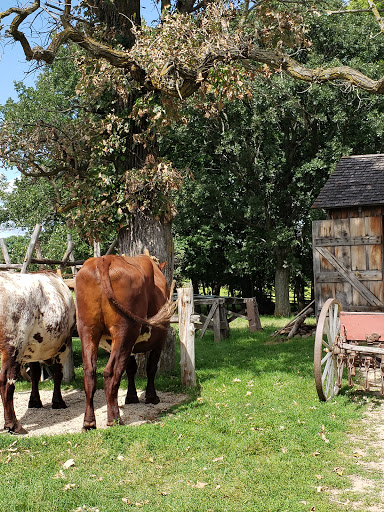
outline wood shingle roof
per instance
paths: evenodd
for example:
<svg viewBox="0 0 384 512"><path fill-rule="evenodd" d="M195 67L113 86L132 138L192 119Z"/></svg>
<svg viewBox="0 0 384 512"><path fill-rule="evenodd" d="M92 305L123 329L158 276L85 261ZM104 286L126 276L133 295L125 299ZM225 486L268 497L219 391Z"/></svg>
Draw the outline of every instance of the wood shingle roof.
<svg viewBox="0 0 384 512"><path fill-rule="evenodd" d="M334 171L320 192L312 207L328 209L359 206L378 205L384 205L384 154L373 154L369 155L362 155L350 156L341 158Z"/></svg>

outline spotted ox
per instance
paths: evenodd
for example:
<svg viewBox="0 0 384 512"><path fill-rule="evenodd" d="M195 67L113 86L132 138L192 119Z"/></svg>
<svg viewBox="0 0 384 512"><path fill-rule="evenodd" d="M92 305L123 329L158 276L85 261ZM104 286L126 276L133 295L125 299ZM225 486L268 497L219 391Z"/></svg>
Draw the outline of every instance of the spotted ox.
<svg viewBox="0 0 384 512"><path fill-rule="evenodd" d="M19 274L2 271L0 275L0 348L1 358L0 391L4 409L5 426L11 433L23 434L27 433L16 418L13 401L15 383L22 367L26 362L30 366L32 389L28 406L33 409L42 407L38 387L39 379L41 374L40 361L52 366L54 386L52 407L56 409L67 407L62 397L60 387L63 375L63 365L68 355L71 344L71 332L75 322L75 307L71 292L60 277L53 273L47 272L32 274Z"/></svg>
<svg viewBox="0 0 384 512"><path fill-rule="evenodd" d="M104 372L104 386L107 404L107 425L122 423L117 402L118 390L123 372L127 369L128 379L128 388L126 403L138 402L134 379L137 367L133 353L150 352L147 365L146 403L158 403L159 399L156 394L154 380L160 355L166 338L169 321L174 309L167 283L159 264L147 255L129 257L111 256L88 259L76 276L77 327L81 339L84 374L84 385L86 396L86 407L83 426L83 430L88 430L96 427L93 399L96 388L96 375L97 353L99 345L111 353Z"/></svg>

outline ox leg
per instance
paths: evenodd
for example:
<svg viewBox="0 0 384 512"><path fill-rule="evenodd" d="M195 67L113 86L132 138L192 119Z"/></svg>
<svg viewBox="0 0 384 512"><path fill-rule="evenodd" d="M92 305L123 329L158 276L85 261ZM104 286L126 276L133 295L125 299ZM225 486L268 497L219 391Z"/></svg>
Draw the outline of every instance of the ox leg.
<svg viewBox="0 0 384 512"><path fill-rule="evenodd" d="M112 348L109 360L103 373L104 379L104 387L107 404L107 425L110 426L123 423L120 417L120 413L118 405L118 391L120 384L122 375L126 368L131 355L133 344L130 340L136 340L139 334L140 326L125 325L118 328L111 329L112 339Z"/></svg>
<svg viewBox="0 0 384 512"><path fill-rule="evenodd" d="M160 357L161 353L161 348L151 351L148 358L146 370L147 372L147 384L145 396L145 403L158 404L160 400L156 393L155 387L155 383L154 383Z"/></svg>
<svg viewBox="0 0 384 512"><path fill-rule="evenodd" d="M52 401L52 409L64 409L68 407L62 397L61 390L61 385L63 377L63 365L60 363L55 363L52 368L52 375L54 383L54 389Z"/></svg>
<svg viewBox="0 0 384 512"><path fill-rule="evenodd" d="M139 401L135 384L135 377L137 370L137 365L135 356L131 355L128 360L127 366L126 370L128 379L128 387L127 394L125 400L125 404L139 403Z"/></svg>
<svg viewBox="0 0 384 512"><path fill-rule="evenodd" d="M83 425L83 432L96 428L96 419L94 409L94 395L96 391L96 380L97 354L98 346L101 335L101 332L96 337L92 335L91 331L80 327L79 334L81 339L83 366L83 379L86 398L86 406Z"/></svg>
<svg viewBox="0 0 384 512"><path fill-rule="evenodd" d="M41 375L41 366L39 362L32 362L29 363L32 388L30 397L28 405L28 408L42 408L43 406L40 398L39 391L39 382Z"/></svg>
<svg viewBox="0 0 384 512"><path fill-rule="evenodd" d="M21 426L15 415L13 398L14 396L15 383L20 369L20 364L16 361L16 357L9 354L10 353L4 354L3 352L2 356L0 378L0 390L4 411L4 420L5 418L4 428L9 430L10 433L19 434L25 434L29 433Z"/></svg>
<svg viewBox="0 0 384 512"><path fill-rule="evenodd" d="M126 368L129 354L125 357L122 354L118 355L111 353L108 363L103 373L104 379L104 387L107 404L107 426L122 425L123 423L122 418L121 420L118 404L118 391L123 373Z"/></svg>

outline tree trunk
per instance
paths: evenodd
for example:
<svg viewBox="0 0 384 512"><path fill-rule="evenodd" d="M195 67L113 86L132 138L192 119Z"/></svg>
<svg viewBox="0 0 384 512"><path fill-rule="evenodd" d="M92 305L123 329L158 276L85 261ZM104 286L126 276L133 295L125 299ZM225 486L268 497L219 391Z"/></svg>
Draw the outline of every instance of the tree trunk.
<svg viewBox="0 0 384 512"><path fill-rule="evenodd" d="M276 254L277 257L275 275L275 307L274 316L289 316L291 313L290 308L289 295L290 273L285 261L285 257L284 251L277 249Z"/></svg>
<svg viewBox="0 0 384 512"><path fill-rule="evenodd" d="M134 256L139 254L143 254L145 249L149 250L150 255L158 258L160 262L166 261L167 265L165 266L164 273L169 285L172 281L174 268L174 253L173 240L171 228L171 222L164 223L152 217L146 215L140 212L133 215L130 224L126 227L119 230L119 243L120 253L129 256Z"/></svg>
<svg viewBox="0 0 384 512"><path fill-rule="evenodd" d="M169 284L171 284L173 275L174 265L174 251L171 227L171 222L164 223L137 211L132 217L130 224L126 227L119 230L119 242L120 254L124 254L128 256L134 256L139 254L143 254L145 249L149 250L150 255L158 258L160 262L168 262L163 271ZM167 339L159 364L159 371L162 373L168 373L174 370L175 366L175 335L174 330L170 327ZM146 367L147 355L143 354L136 355L138 366L138 373L142 376L146 374L145 367Z"/></svg>
<svg viewBox="0 0 384 512"><path fill-rule="evenodd" d="M297 304L298 312L302 311L305 307L305 283L301 276L297 276L295 280L295 289Z"/></svg>

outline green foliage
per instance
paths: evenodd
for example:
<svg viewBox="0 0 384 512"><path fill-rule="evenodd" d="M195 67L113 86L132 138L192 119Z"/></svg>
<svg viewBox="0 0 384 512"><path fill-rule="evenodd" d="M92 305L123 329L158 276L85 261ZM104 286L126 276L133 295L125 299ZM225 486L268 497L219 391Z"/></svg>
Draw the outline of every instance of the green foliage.
<svg viewBox="0 0 384 512"><path fill-rule="evenodd" d="M177 202L178 214L175 223L176 242L179 248L179 261L185 275L195 282L212 283L220 282L234 289L249 289L248 293L264 294L274 286L274 269L280 265L289 270L293 284L302 287L312 279L311 221L316 212L311 211L312 204L336 163L344 155L382 152L383 116L384 103L381 98L341 87L318 85L305 86L278 74L272 74L269 79L249 77L228 66L227 70L243 90L217 103L213 97L193 98L180 116L183 122L175 125L170 136L162 139L163 150L178 167L189 169ZM357 60L356 44L361 48L361 66L375 68L381 73L382 63L379 59L379 43L371 40L365 45L350 17L328 17L313 18L310 33L314 46L301 57L314 66L323 59L332 43L334 56L338 51L338 45L350 56ZM217 71L214 92L218 93L228 81L222 69ZM374 30L374 20L364 15L359 21Z"/></svg>

